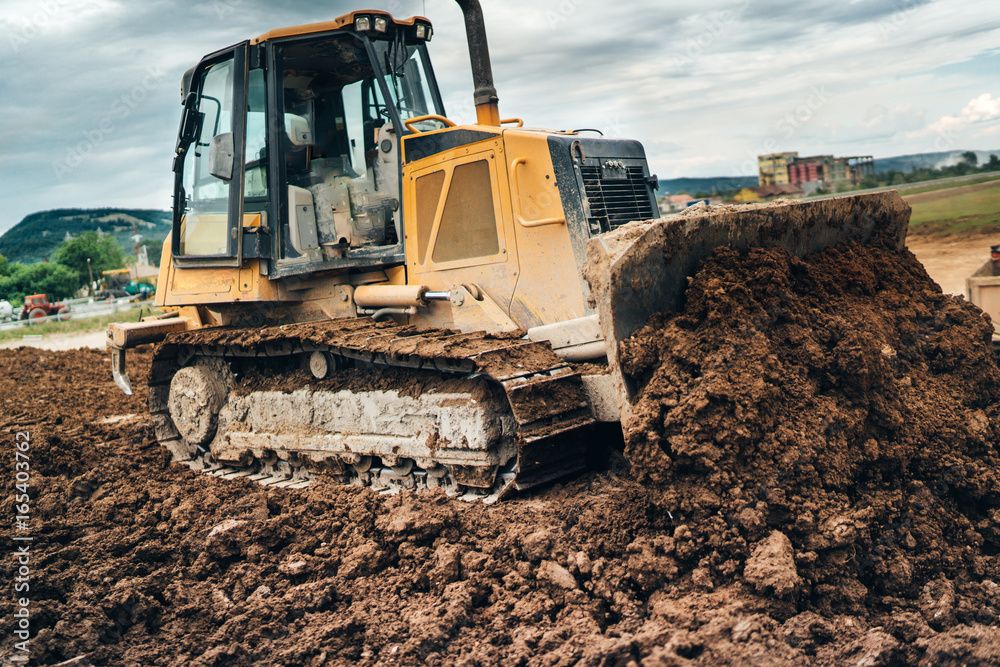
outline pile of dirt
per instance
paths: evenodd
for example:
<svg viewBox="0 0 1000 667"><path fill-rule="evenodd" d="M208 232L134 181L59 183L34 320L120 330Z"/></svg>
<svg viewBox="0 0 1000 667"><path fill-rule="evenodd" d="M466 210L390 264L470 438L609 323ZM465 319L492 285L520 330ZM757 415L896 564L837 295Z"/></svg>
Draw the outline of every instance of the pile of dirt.
<svg viewBox="0 0 1000 667"><path fill-rule="evenodd" d="M977 308L959 298L944 295L910 254L875 246L841 245L800 261L779 249L758 249L744 255L721 249L705 264L688 289L684 313L657 316L623 346L623 368L640 383L634 417L626 427L627 455L645 482L661 490L657 503L677 521L664 553L708 582L741 578L748 586L787 602L788 609L875 617L888 613L910 640L959 623L996 624L1000 605L1000 502L1000 375L989 344L993 326Z"/></svg>
<svg viewBox="0 0 1000 667"><path fill-rule="evenodd" d="M31 433L31 660L45 666L80 657L76 665L583 665L993 663L1000 650L995 558L998 536L995 449L1000 378L987 353L982 320L973 308L939 294L910 258L848 247L804 263L773 253L717 256L698 274L686 313L654 322L629 350L629 368L644 386L627 442L643 484L624 473L596 472L488 507L453 500L440 493L388 496L320 481L306 490L283 490L196 474L174 463L156 444L144 415L149 353L129 354L135 397L123 397L111 381L109 358L102 352L0 351L2 469L14 471L14 432ZM3 602L3 637L13 637L9 594ZM8 522L15 513L12 494L2 495L0 513ZM5 638L0 662L19 654ZM1 572L11 582L15 560L7 558Z"/></svg>

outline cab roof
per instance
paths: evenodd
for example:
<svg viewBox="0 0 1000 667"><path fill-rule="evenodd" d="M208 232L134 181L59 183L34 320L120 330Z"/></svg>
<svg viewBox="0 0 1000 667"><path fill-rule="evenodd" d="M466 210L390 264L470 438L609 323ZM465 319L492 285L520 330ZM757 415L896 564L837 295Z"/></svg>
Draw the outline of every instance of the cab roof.
<svg viewBox="0 0 1000 667"><path fill-rule="evenodd" d="M420 16L416 16L405 19L395 19L390 13L380 10L358 10L338 17L330 21L307 24L271 30L251 40L251 44L259 44L273 39L334 31L354 25L356 15L369 16L384 16L397 25L406 26L413 26L418 21L431 25L430 19Z"/></svg>

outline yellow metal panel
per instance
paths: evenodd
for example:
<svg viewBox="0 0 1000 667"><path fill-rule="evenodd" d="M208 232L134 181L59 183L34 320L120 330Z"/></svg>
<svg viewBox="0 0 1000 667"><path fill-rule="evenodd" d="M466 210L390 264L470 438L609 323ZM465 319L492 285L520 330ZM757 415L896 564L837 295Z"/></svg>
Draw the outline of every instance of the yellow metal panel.
<svg viewBox="0 0 1000 667"><path fill-rule="evenodd" d="M407 254L406 281L413 284L422 284L435 291L446 291L465 283L476 283L507 314L518 273L516 249L512 242L514 234L508 177L504 162L506 158L501 139L497 138L459 147L403 165L403 190L406 249ZM489 162L499 246L497 255L445 262L434 263L432 259L435 237L447 195L447 188L455 166L483 159ZM416 178L442 170L447 173L435 214L431 220L433 227L428 236L429 251L424 258L417 255L418 221L416 194ZM410 320L414 323L429 326L455 326L450 304L435 301L428 309L419 309L418 315ZM426 225L426 214L418 222Z"/></svg>
<svg viewBox="0 0 1000 667"><path fill-rule="evenodd" d="M169 273L172 267L171 254L172 240L172 233L169 233L163 243L161 250L161 256L154 300L154 304L158 307L162 307L166 305L166 298L168 290L169 278Z"/></svg>
<svg viewBox="0 0 1000 667"><path fill-rule="evenodd" d="M483 292L478 295L482 298L477 299L465 287L458 287L452 293L454 298L450 304L452 317L455 327L463 331L474 331L481 330L493 333L504 332L516 330L520 327ZM455 300L455 294L460 297Z"/></svg>
<svg viewBox="0 0 1000 667"><path fill-rule="evenodd" d="M510 314L521 326L530 327L583 317L590 314L586 306L580 274L576 261L567 223L553 223L539 226L513 225L520 269ZM504 131L507 169L518 169L515 208L520 210L524 221L555 221L566 220L554 172L546 134L509 129Z"/></svg>
<svg viewBox="0 0 1000 667"><path fill-rule="evenodd" d="M407 279L406 268L402 266L393 267L385 269L389 284L407 284Z"/></svg>
<svg viewBox="0 0 1000 667"><path fill-rule="evenodd" d="M169 285L169 292L173 295L179 297L190 296L209 297L211 301L219 300L210 296L218 297L229 293L233 288L234 276L239 270L232 268L197 268L191 267L183 268L171 267L171 279ZM203 303L204 299L200 298L193 300L185 300L181 303Z"/></svg>
<svg viewBox="0 0 1000 667"><path fill-rule="evenodd" d="M163 247L160 270L157 286L156 305L163 307L200 305L241 301L267 302L290 300L284 290L261 274L260 260L246 260L241 267L178 267L173 265L171 253L171 236L167 237ZM262 224L261 214L245 214L243 218L244 227L256 227ZM298 300L296 296L290 299Z"/></svg>
<svg viewBox="0 0 1000 667"><path fill-rule="evenodd" d="M503 140L491 139L449 150L404 166L404 198L409 282L425 284L432 290L448 290L460 284L475 283L509 316L521 326L529 327L588 316L580 273L577 265L553 168L546 133L504 130ZM482 158L484 154L490 156L501 251L506 261L496 263L471 259L437 264L433 263L434 247L455 166ZM444 182L430 230L426 229L431 205L424 201L419 207L415 196L417 178L444 171ZM452 327L457 319L448 305L434 303L426 315L423 310L415 321ZM518 191L512 193L513 167L516 163ZM417 239L426 237L424 254L418 254ZM469 126L465 129L488 131L489 127ZM537 227L530 224L540 221L545 223Z"/></svg>

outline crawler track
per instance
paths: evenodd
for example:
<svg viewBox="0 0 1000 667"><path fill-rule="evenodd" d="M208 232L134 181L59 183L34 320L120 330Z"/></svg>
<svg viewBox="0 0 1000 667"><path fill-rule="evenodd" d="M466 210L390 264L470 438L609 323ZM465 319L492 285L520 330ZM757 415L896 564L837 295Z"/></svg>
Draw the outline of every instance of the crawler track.
<svg viewBox="0 0 1000 667"><path fill-rule="evenodd" d="M213 328L170 335L155 351L149 386L149 406L158 439L176 458L208 473L226 477L247 476L267 485L305 486L316 472L332 473L344 482L386 490L442 486L452 493L494 499L512 490L521 490L582 469L584 462L584 432L594 423L579 375L545 344L499 337L480 332L467 334L444 330L425 330L374 321L368 318L350 318L252 329ZM353 447L338 446L343 434L321 432L312 439L299 437L301 445L242 453L238 461L219 459L218 436L209 447L186 442L174 423L169 406L171 381L181 368L199 364L220 364L238 371L265 365L281 368L280 374L303 376L301 361L316 352L327 355L338 367L375 370L388 368L415 378L466 379L481 383L501 397L498 420L503 417L515 455L507 460L494 460L498 453L489 451L481 467L439 465L423 451L420 466L396 446L389 466L379 457Z"/></svg>

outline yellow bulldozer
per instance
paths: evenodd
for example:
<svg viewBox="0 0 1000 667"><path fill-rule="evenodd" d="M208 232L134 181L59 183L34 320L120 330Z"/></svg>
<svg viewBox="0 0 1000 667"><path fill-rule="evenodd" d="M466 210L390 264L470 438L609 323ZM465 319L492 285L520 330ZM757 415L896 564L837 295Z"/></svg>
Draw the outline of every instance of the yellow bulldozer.
<svg viewBox="0 0 1000 667"><path fill-rule="evenodd" d="M331 21L271 31L207 56L182 77L183 112L176 146L173 229L163 248L155 303L169 312L137 323L111 324L108 333L115 382L127 393L126 350L156 341L149 381L149 408L157 438L177 460L221 477L247 476L266 484L297 487L321 472L347 483L387 490L437 488L466 497L492 499L583 469L586 444L596 423L628 421L634 385L618 366L618 345L655 313L679 308L688 278L716 246L781 246L800 256L839 242L888 235L901 248L910 209L893 193L808 203L703 209L656 221L656 181L638 141L606 138L594 132L539 129L500 114L479 0L458 0L465 22L474 82L475 124L457 125L445 113L426 45L435 33L427 18L396 19L383 11L355 11Z"/></svg>

